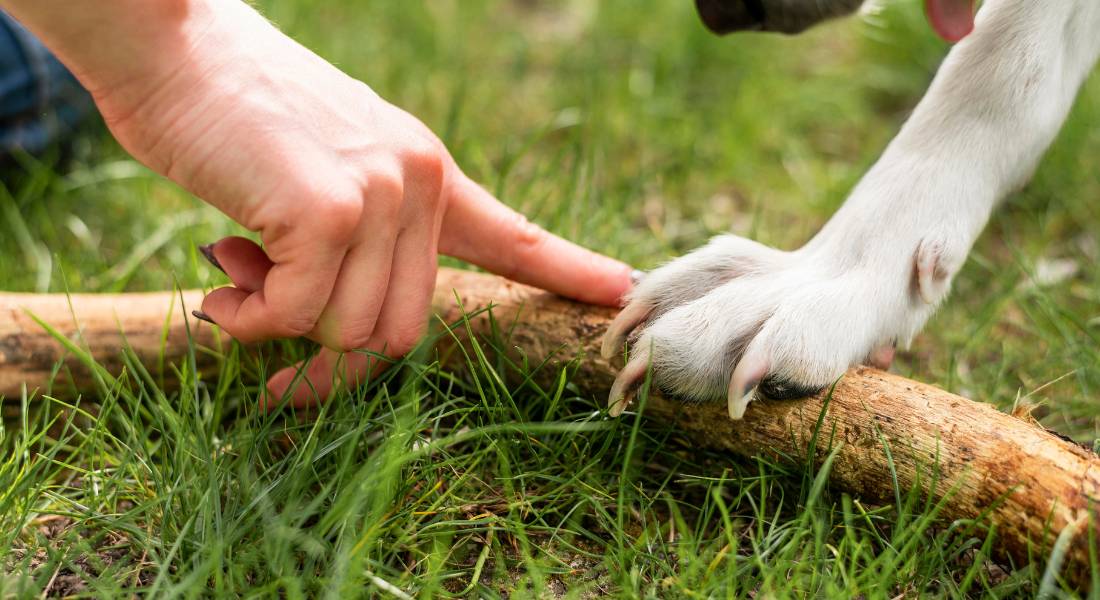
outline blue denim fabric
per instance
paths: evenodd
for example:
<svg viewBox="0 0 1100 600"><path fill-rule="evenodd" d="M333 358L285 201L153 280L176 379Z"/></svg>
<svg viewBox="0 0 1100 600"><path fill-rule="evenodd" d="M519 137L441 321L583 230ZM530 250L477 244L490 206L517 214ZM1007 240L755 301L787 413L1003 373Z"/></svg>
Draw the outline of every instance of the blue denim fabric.
<svg viewBox="0 0 1100 600"><path fill-rule="evenodd" d="M19 151L34 154L58 144L62 144L94 107L89 95L59 61L31 34L11 17L0 10L0 158Z"/></svg>

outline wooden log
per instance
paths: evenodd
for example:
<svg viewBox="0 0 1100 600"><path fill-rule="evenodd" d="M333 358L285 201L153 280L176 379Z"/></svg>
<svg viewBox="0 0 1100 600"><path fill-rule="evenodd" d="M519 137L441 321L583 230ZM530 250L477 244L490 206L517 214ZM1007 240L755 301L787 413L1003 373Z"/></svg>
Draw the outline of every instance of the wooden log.
<svg viewBox="0 0 1100 600"><path fill-rule="evenodd" d="M1100 499L1100 457L1034 424L929 385L861 366L852 370L831 390L803 400L752 402L743 421L729 421L723 404L685 404L651 393L644 410L647 417L675 424L697 443L742 457L765 455L780 460L811 460L820 465L835 448L830 484L864 499L893 501L894 478L903 490L919 484L944 506L940 515L946 520L984 518L997 530L996 554L1019 565L1033 559L1045 560L1057 543L1064 559L1060 574L1070 583L1084 589L1090 579L1088 534L1098 534L1096 501ZM185 354L187 341L177 294L72 295L72 306L65 297L0 293L0 394L13 397L24 382L30 389L44 384L55 362L64 358L66 353L29 315L34 314L66 335L75 337L78 323L86 346L103 365L116 365L121 330L142 360L174 360ZM434 308L448 324L492 304L492 317L510 331L508 343L536 361L554 355L559 364L579 356L573 382L602 402L617 369L599 356L599 340L616 311L577 303L492 276L443 268L437 281ZM192 332L201 345L219 342L211 327L191 321ZM489 319L484 312L469 321L477 336L490 333ZM183 293L188 308L199 306L200 292ZM82 368L67 362L79 379ZM808 457L816 431L818 441Z"/></svg>
<svg viewBox="0 0 1100 600"><path fill-rule="evenodd" d="M122 369L121 349L128 344L145 366L169 365L183 358L189 351L189 332L183 316L201 305L203 293L200 289L181 292L163 292L116 294L32 294L0 292L0 396L10 399L20 397L24 384L29 392L43 392L49 387L56 364L62 362L62 375L56 383L82 391L96 391L95 379L88 366L56 340L38 321L46 324L92 356L104 368L117 375ZM190 333L197 345L211 348L228 339L203 322L189 317ZM197 354L199 366L209 370L217 364L212 354Z"/></svg>

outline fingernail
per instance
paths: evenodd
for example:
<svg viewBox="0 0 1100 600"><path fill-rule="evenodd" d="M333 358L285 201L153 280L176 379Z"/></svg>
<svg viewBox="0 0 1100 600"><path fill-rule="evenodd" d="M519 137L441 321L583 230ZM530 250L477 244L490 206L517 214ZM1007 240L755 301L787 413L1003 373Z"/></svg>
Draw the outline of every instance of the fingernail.
<svg viewBox="0 0 1100 600"><path fill-rule="evenodd" d="M218 325L210 316L203 312L198 310L192 310L191 314L196 318L203 321L207 322L211 324Z"/></svg>
<svg viewBox="0 0 1100 600"><path fill-rule="evenodd" d="M217 259L213 252L213 248L214 244L207 244L205 245L197 245L197 248L200 252L210 264L220 270L221 272L226 273L226 271Z"/></svg>
<svg viewBox="0 0 1100 600"><path fill-rule="evenodd" d="M635 269L630 273L630 278L632 285L638 285L642 280L645 276L645 272Z"/></svg>

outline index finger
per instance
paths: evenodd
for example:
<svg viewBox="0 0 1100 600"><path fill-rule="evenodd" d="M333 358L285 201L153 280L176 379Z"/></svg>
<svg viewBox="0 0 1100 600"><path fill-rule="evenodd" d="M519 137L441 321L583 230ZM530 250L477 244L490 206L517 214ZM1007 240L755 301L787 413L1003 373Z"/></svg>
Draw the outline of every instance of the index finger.
<svg viewBox="0 0 1100 600"><path fill-rule="evenodd" d="M585 302L617 306L631 286L632 268L624 263L589 250L550 233L503 204L467 177L460 175L455 182L440 236L440 252L473 263L504 277Z"/></svg>

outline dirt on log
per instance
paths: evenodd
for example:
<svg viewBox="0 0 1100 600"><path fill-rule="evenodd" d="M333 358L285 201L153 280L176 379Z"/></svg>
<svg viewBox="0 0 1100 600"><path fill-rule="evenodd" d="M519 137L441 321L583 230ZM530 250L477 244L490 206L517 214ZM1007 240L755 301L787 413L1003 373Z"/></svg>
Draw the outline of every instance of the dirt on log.
<svg viewBox="0 0 1100 600"><path fill-rule="evenodd" d="M836 450L829 483L866 500L893 501L895 476L902 490L919 484L944 506L940 514L945 520L985 518L996 530L996 554L1019 565L1048 557L1057 543L1064 548L1063 578L1082 589L1090 582L1089 537L1096 539L1100 480L1099 456L1026 420L925 384L869 368L853 368L829 391L801 400L752 402L743 421L729 421L724 404L686 404L651 394L643 410L647 418L674 424L697 444L743 457L766 455L774 459L804 461L812 446L814 463L821 464L832 450ZM58 361L64 361L67 377L80 389L95 390L85 368L35 321L34 315L86 349L104 366L117 373L123 338L145 364L164 364L185 356L189 347L180 298L189 310L200 305L201 291L175 293L64 296L0 293L0 397L17 398L25 384L28 390L44 389ZM509 344L535 362L553 356L552 365L575 360L573 383L602 402L618 368L599 357L600 338L616 311L577 303L489 275L442 268L437 281L434 308L448 324L491 305L493 319L507 331ZM190 318L191 335L199 345L210 346L225 342L212 327ZM492 329L484 311L468 321L475 335L489 335ZM212 352L195 354L201 368L216 362ZM555 369L542 370L551 377Z"/></svg>

